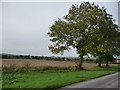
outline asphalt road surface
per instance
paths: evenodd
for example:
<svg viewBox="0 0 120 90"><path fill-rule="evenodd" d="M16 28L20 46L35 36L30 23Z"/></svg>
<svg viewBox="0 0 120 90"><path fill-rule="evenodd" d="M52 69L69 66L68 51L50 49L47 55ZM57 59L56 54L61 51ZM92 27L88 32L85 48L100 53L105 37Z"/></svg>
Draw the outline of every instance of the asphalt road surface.
<svg viewBox="0 0 120 90"><path fill-rule="evenodd" d="M69 89L71 88L90 88L88 89L93 88L105 88L105 90L107 90L107 88L110 89L111 88L115 88L113 89L117 88L115 89L119 88L120 84L119 86L120 83L117 83L120 81L117 79L120 79L120 71L118 75L118 73L116 73L109 75L105 76L95 79L90 80L83 82L74 84L64 87L58 90L62 90L66 88L66 89L69 88ZM83 89L79 89L81 90Z"/></svg>

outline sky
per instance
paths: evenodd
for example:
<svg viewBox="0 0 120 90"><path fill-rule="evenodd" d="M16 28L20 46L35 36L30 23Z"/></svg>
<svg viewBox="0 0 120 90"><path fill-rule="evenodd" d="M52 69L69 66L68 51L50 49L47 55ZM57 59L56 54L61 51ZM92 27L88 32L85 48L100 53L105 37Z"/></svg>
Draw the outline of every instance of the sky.
<svg viewBox="0 0 120 90"><path fill-rule="evenodd" d="M52 54L48 48L48 46L52 44L52 42L50 42L47 33L50 29L50 26L59 18L61 18L68 13L68 11L72 4L80 4L80 2L5 2L5 1L0 4L0 13L2 9L2 16L0 14L0 17L2 17L2 21L0 23L2 26L2 35L2 49L0 49L0 52L6 53L17 54L25 54L45 56L60 56L60 54L56 55ZM118 23L118 3L116 2L96 2L99 6L103 6L106 8L107 8L108 13L112 14L114 19L116 19L116 23ZM68 53L66 50L63 56L70 57L74 57L79 56L75 53L77 52L73 49L71 49ZM1 25L0 27L1 29Z"/></svg>

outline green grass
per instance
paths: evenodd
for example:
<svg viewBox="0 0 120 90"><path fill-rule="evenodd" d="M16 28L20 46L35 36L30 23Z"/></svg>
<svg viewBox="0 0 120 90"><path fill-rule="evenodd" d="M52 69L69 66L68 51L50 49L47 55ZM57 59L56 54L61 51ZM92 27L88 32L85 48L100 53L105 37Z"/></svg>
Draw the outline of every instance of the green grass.
<svg viewBox="0 0 120 90"><path fill-rule="evenodd" d="M109 67L95 67L91 69L88 70L95 71L116 71L120 70L120 66L111 66Z"/></svg>
<svg viewBox="0 0 120 90"><path fill-rule="evenodd" d="M57 88L72 84L74 83L83 81L99 77L113 73L117 71L118 71L118 68L120 71L120 67L118 66L113 66L115 67L111 66L113 67L106 67L108 68L103 67L101 68L97 67L93 68L90 70L79 71L75 70L77 71L63 70L48 70L50 69L43 71L36 71L28 70L24 72L15 72L9 73L11 72L6 72L6 69L3 68L2 83L2 87L5 88L18 88L16 89L21 88L43 88L48 89L53 88Z"/></svg>
<svg viewBox="0 0 120 90"><path fill-rule="evenodd" d="M87 80L94 78L95 78L105 75L115 72L116 71L106 70L108 71L103 70L99 71L95 70L97 71L92 70L94 71L66 71L62 70L64 71L46 71L42 72L36 71L25 72L19 73L3 73L3 75L2 79L3 79L2 83L2 87L5 88L57 88L62 87L66 85L73 84L71 83L79 82Z"/></svg>

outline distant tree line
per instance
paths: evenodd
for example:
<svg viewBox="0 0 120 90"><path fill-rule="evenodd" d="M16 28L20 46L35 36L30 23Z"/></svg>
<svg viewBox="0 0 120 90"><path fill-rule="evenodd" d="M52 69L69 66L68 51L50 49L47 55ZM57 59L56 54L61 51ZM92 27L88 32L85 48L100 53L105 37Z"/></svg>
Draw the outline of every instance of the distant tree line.
<svg viewBox="0 0 120 90"><path fill-rule="evenodd" d="M7 54L2 54L1 57L2 55L2 59L29 59L31 57L28 55L19 55Z"/></svg>
<svg viewBox="0 0 120 90"><path fill-rule="evenodd" d="M21 55L7 54L1 54L2 59L30 59L43 60L50 60L63 61L70 61L79 60L79 58L77 57L71 58L73 57L69 58L71 57L59 57L49 56L51 57L45 56L35 56L25 55Z"/></svg>
<svg viewBox="0 0 120 90"><path fill-rule="evenodd" d="M79 61L80 58L78 57L62 57L48 56L35 56L25 55L21 55L7 54L0 54L0 58L5 59L24 59L22 60L26 59L31 60L29 59L36 60L46 60L51 61L49 60L60 61L75 61L73 62ZM94 63L98 62L97 58L84 58L84 61L89 62L94 62ZM109 62L113 63L115 59L116 58L110 57L109 56L109 60L112 60ZM106 63L105 62L103 59L104 62L102 63Z"/></svg>

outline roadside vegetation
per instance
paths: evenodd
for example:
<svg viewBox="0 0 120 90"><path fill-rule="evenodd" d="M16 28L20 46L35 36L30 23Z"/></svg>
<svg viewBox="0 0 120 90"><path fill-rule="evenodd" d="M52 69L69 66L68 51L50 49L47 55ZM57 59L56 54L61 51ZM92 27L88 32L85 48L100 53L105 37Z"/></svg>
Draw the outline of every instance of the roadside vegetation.
<svg viewBox="0 0 120 90"><path fill-rule="evenodd" d="M2 80L3 78L2 85L3 89L6 88L38 88L47 89L47 90L51 88L51 89L56 88L63 87L63 86L72 84L77 82L81 82L87 80L95 78L106 75L116 72L116 68L110 68L104 69L106 68L101 68L101 70L97 68L97 69L90 70L84 71L86 70L82 71L76 70L69 71L71 70L56 70L52 69L54 70L38 71L26 71L19 73L21 72L5 73L3 71L3 75Z"/></svg>
<svg viewBox="0 0 120 90"><path fill-rule="evenodd" d="M81 82L86 80L90 80L91 79L100 77L106 75L114 73L118 71L118 69L120 69L116 64L112 66L112 65L109 67L105 67L105 65L101 67L93 66L88 66L86 70L80 70L74 67L75 68L67 67L67 68L44 66L43 68L37 67L32 67L32 66L29 62L25 62L22 67L18 67L19 65L20 64L14 65L16 64L12 64L8 67L3 67L2 71L2 88L4 89L9 88L13 89L20 88L33 88L49 89L53 89L61 87L72 84L77 82ZM87 65L96 65L91 63Z"/></svg>

